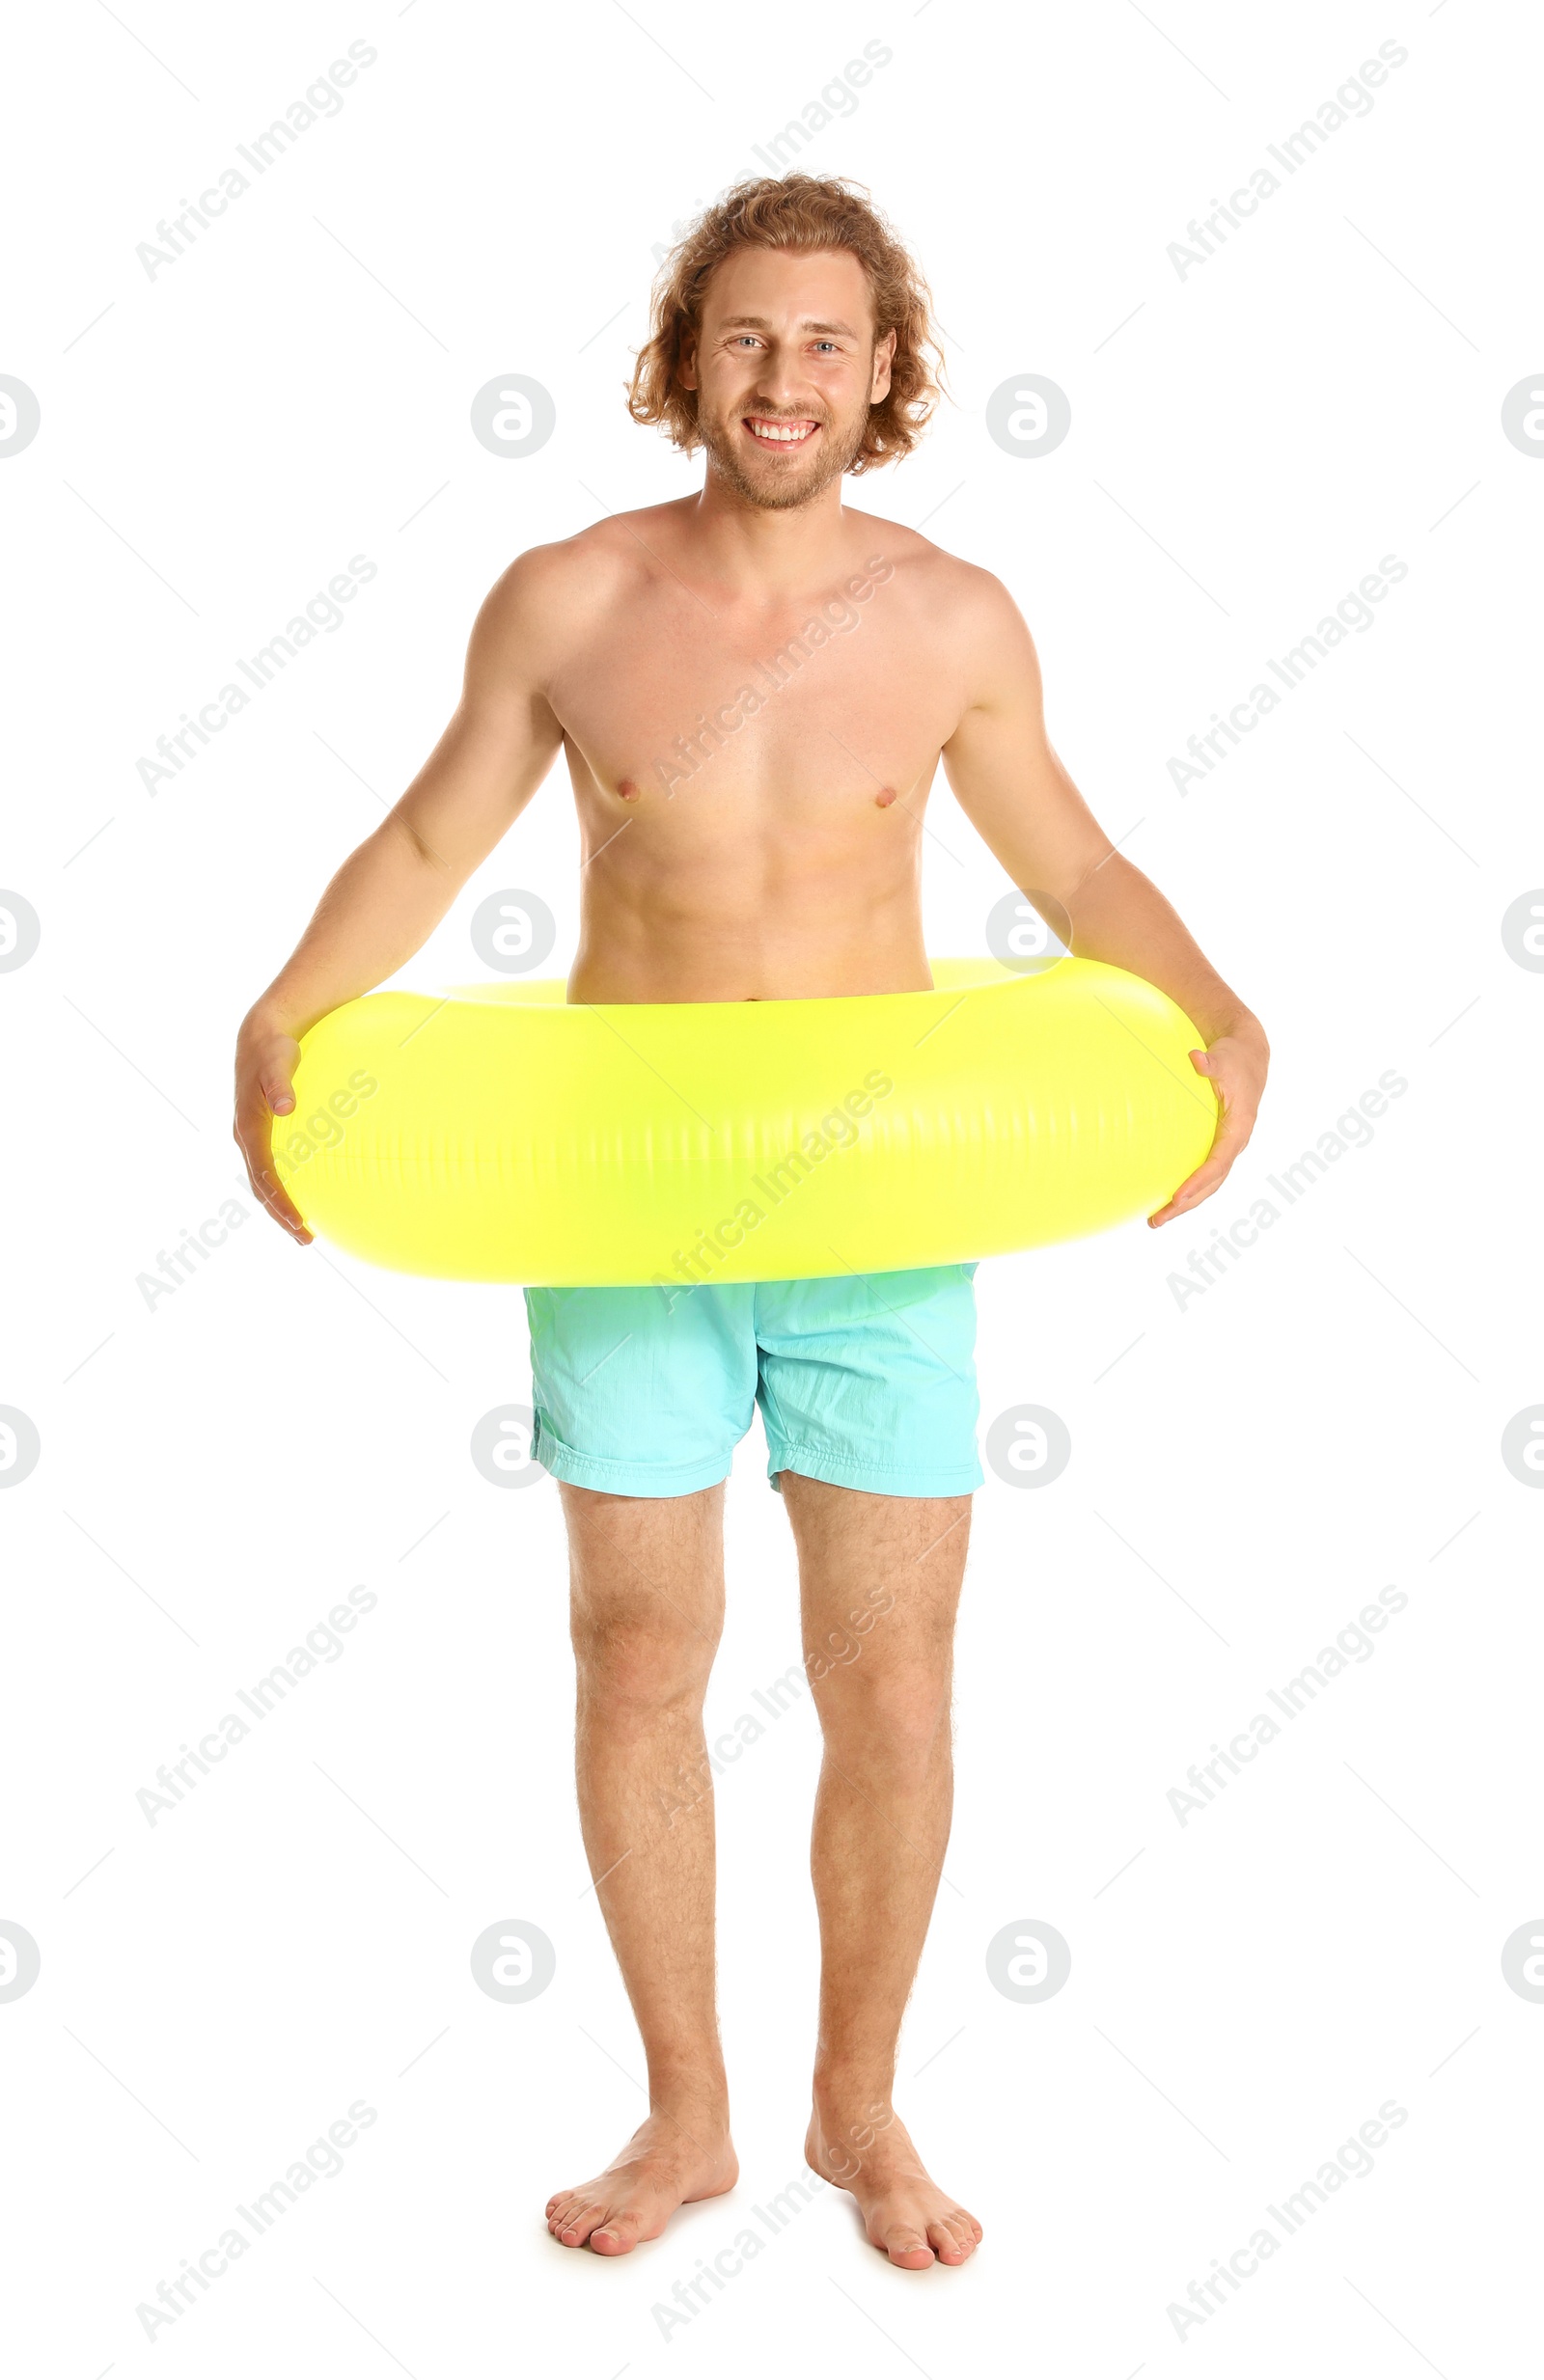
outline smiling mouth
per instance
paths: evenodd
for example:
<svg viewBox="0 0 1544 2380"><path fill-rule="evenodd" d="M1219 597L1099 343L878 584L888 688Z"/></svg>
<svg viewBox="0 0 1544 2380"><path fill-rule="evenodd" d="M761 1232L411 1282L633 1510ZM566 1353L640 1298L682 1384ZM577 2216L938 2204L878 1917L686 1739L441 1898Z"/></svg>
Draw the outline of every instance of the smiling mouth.
<svg viewBox="0 0 1544 2380"><path fill-rule="evenodd" d="M811 419L786 420L764 417L742 417L743 424L756 442L769 447L791 448L800 446L817 432L819 424Z"/></svg>

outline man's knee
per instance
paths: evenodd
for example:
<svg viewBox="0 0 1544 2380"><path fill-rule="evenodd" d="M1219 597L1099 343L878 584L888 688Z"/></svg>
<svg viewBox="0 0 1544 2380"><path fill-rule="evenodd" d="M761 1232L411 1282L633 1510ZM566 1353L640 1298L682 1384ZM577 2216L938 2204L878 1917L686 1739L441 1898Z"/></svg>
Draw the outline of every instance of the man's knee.
<svg viewBox="0 0 1544 2380"><path fill-rule="evenodd" d="M707 1681L718 1641L717 1628L692 1625L665 1597L637 1583L622 1596L574 1592L569 1629L582 1690L590 1700L613 1706L617 1710L657 1710L675 1703L700 1700Z"/></svg>
<svg viewBox="0 0 1544 2380"><path fill-rule="evenodd" d="M636 1499L565 1489L570 1553L570 1630L583 1696L625 1713L630 1708L647 1712L702 1697L716 1650L722 1618L722 1553L717 1491L678 1499Z"/></svg>
<svg viewBox="0 0 1544 2380"><path fill-rule="evenodd" d="M941 1734L947 1736L950 1722L951 1674L947 1652L934 1660L865 1660L867 1648L848 1663L838 1662L814 1686L814 1698L826 1740L879 1752L906 1763L924 1764L933 1755Z"/></svg>

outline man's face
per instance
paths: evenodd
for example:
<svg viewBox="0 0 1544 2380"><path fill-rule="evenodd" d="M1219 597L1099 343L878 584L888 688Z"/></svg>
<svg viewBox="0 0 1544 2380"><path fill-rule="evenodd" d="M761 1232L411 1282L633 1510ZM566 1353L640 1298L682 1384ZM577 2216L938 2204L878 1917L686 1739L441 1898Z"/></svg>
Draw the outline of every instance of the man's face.
<svg viewBox="0 0 1544 2380"><path fill-rule="evenodd" d="M875 345L873 307L866 273L850 251L789 253L748 248L737 251L716 269L706 287L700 339L682 360L682 384L699 392L698 425L713 468L747 501L764 508L791 508L810 502L849 467L863 442L870 406L888 393L894 330Z"/></svg>

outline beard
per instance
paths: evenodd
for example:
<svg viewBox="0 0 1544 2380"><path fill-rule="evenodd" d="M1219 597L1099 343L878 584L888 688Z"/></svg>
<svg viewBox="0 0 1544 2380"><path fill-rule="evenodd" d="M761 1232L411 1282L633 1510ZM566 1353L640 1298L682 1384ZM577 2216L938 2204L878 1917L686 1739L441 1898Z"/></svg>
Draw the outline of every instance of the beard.
<svg viewBox="0 0 1544 2380"><path fill-rule="evenodd" d="M868 407L859 420L844 426L828 419L820 420L814 452L800 470L763 479L752 474L738 440L743 415L737 412L728 424L711 421L699 414L698 434L706 451L710 465L733 492L749 505L765 509L794 509L809 502L847 472L862 447L868 429Z"/></svg>

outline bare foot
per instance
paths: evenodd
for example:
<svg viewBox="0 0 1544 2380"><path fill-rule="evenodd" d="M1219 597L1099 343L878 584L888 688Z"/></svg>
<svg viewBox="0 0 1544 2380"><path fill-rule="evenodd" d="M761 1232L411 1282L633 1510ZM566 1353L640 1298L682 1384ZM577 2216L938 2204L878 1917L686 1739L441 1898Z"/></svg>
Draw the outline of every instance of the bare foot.
<svg viewBox="0 0 1544 2380"><path fill-rule="evenodd" d="M887 2122L867 2108L848 2120L833 2106L815 2106L804 2150L810 2168L855 2196L870 2243L884 2250L895 2265L918 2271L937 2262L961 2265L975 2251L982 2236L982 2226L930 2179L902 2123L891 2113Z"/></svg>
<svg viewBox="0 0 1544 2380"><path fill-rule="evenodd" d="M628 2252L640 2241L657 2237L677 2206L727 2192L738 2178L738 2166L724 2117L690 2108L679 2120L660 2112L647 2119L616 2160L595 2179L558 2193L546 2203L547 2230L565 2247L589 2246L599 2255L618 2256Z"/></svg>

